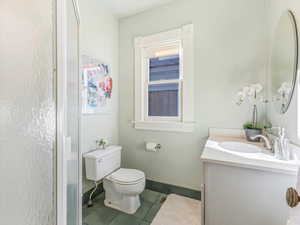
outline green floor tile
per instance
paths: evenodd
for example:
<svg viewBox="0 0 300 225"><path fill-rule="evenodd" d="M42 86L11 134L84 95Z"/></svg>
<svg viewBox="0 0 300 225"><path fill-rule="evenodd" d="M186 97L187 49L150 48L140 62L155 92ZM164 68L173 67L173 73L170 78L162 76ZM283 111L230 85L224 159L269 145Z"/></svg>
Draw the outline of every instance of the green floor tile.
<svg viewBox="0 0 300 225"><path fill-rule="evenodd" d="M161 206L161 204L154 204L148 212L144 219L143 220L147 222L150 222L151 223L155 217Z"/></svg>
<svg viewBox="0 0 300 225"><path fill-rule="evenodd" d="M141 200L143 201L141 201L141 205L140 207L134 215L136 217L142 219L145 217L152 206L153 204L149 202Z"/></svg>
<svg viewBox="0 0 300 225"><path fill-rule="evenodd" d="M161 193L149 190L145 190L141 195L141 206L134 215L129 215L105 206L104 205L104 201L105 197L104 193L96 197L93 201L93 207L89 208L85 206L83 208L83 224L90 225L150 225L152 221L162 205L161 199L167 196Z"/></svg>
<svg viewBox="0 0 300 225"><path fill-rule="evenodd" d="M89 208L90 212L83 220L83 222L89 225L107 225L115 219L120 213L116 210L107 207L103 207L101 208Z"/></svg>
<svg viewBox="0 0 300 225"><path fill-rule="evenodd" d="M132 215L128 215L123 213L121 214L120 214L108 225L140 225L142 221L138 218Z"/></svg>
<svg viewBox="0 0 300 225"><path fill-rule="evenodd" d="M82 211L82 216L83 220L88 216L94 212L95 210L95 208L83 208Z"/></svg>
<svg viewBox="0 0 300 225"><path fill-rule="evenodd" d="M159 193L159 195L155 203L162 204L166 198L167 196L167 194Z"/></svg>
<svg viewBox="0 0 300 225"><path fill-rule="evenodd" d="M150 225L150 223L143 221L139 224L142 225Z"/></svg>
<svg viewBox="0 0 300 225"><path fill-rule="evenodd" d="M103 192L102 194L98 196L94 199L93 200L93 207L96 208L103 207L105 206L104 203L105 196ZM83 206L83 212L87 207L87 209L90 208L86 205Z"/></svg>
<svg viewBox="0 0 300 225"><path fill-rule="evenodd" d="M105 194L103 192L102 194L96 197L93 201L93 207L97 207L95 208L100 207L104 207Z"/></svg>
<svg viewBox="0 0 300 225"><path fill-rule="evenodd" d="M82 210L82 217L84 218L91 214L92 213L96 210L97 211L99 211L99 208L103 208L105 207L104 202L104 196L96 196L98 197L93 200L93 206L91 207L87 207L87 205L84 206Z"/></svg>
<svg viewBox="0 0 300 225"><path fill-rule="evenodd" d="M156 203L157 199L158 200L160 193L146 189L141 195L141 199L148 202L155 203Z"/></svg>

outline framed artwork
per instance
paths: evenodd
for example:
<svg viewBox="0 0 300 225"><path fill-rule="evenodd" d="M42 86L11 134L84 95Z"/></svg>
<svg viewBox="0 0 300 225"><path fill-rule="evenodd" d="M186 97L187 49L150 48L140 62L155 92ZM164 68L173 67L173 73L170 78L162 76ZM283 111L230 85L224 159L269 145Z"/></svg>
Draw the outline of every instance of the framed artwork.
<svg viewBox="0 0 300 225"><path fill-rule="evenodd" d="M105 64L99 63L100 64L92 63L87 63L83 65L82 74L82 113L85 114L108 113L111 113L111 102L113 86L113 80L110 74L109 66Z"/></svg>

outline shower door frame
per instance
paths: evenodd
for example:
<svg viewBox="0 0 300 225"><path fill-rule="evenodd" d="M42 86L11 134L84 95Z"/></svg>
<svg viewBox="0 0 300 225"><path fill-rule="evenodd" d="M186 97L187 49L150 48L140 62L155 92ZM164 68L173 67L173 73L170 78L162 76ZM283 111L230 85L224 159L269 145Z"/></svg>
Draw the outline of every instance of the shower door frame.
<svg viewBox="0 0 300 225"><path fill-rule="evenodd" d="M56 119L57 130L56 147L56 220L56 225L67 225L67 171L64 152L66 151L67 123L67 92L66 94L67 86L67 1L71 1L69 0L55 0L55 13L54 17L55 23L55 38L54 36L55 44L55 50L54 50L56 57L54 60L56 64L56 86L57 90L56 97L56 108L57 112ZM80 144L79 142L78 161L78 175L79 179L78 192L78 225L82 225L82 169L82 161ZM77 20L78 32L80 28L80 18L79 13L78 0L71 0L72 1ZM80 52L78 55L78 71L80 71ZM80 113L79 115L79 141L80 139ZM79 51L79 40L78 42L78 53ZM78 33L78 41L79 39L79 31ZM79 96L79 104L81 102ZM79 107L81 109L80 104ZM78 78L79 80L79 73Z"/></svg>

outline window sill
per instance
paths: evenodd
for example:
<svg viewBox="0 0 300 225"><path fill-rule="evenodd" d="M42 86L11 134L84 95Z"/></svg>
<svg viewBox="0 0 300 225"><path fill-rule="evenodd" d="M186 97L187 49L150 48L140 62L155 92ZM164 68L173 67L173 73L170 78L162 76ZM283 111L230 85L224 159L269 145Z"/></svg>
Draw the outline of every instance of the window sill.
<svg viewBox="0 0 300 225"><path fill-rule="evenodd" d="M143 121L138 121L140 122L135 122L135 129L142 130L164 131L175 132L193 132L195 124L194 123L180 122L171 122L153 121L149 122Z"/></svg>

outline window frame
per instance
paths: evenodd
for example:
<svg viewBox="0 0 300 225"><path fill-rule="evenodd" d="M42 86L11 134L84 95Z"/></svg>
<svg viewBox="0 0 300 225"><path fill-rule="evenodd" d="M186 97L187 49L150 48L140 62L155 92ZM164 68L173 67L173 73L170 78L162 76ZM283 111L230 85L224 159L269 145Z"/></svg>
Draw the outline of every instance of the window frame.
<svg viewBox="0 0 300 225"><path fill-rule="evenodd" d="M193 25L189 24L178 29L147 36L135 38L135 117L134 126L136 129L149 130L170 131L187 132L192 132L194 128L194 62L193 39ZM149 116L148 113L148 87L152 84L163 84L172 83L178 83L179 87L178 100L178 117L169 117ZM164 49L171 49L173 48L178 48L180 57L180 74L179 79L175 79L154 81L150 81L150 73L149 69L150 63L149 59L153 57L153 53L159 51L164 51Z"/></svg>

